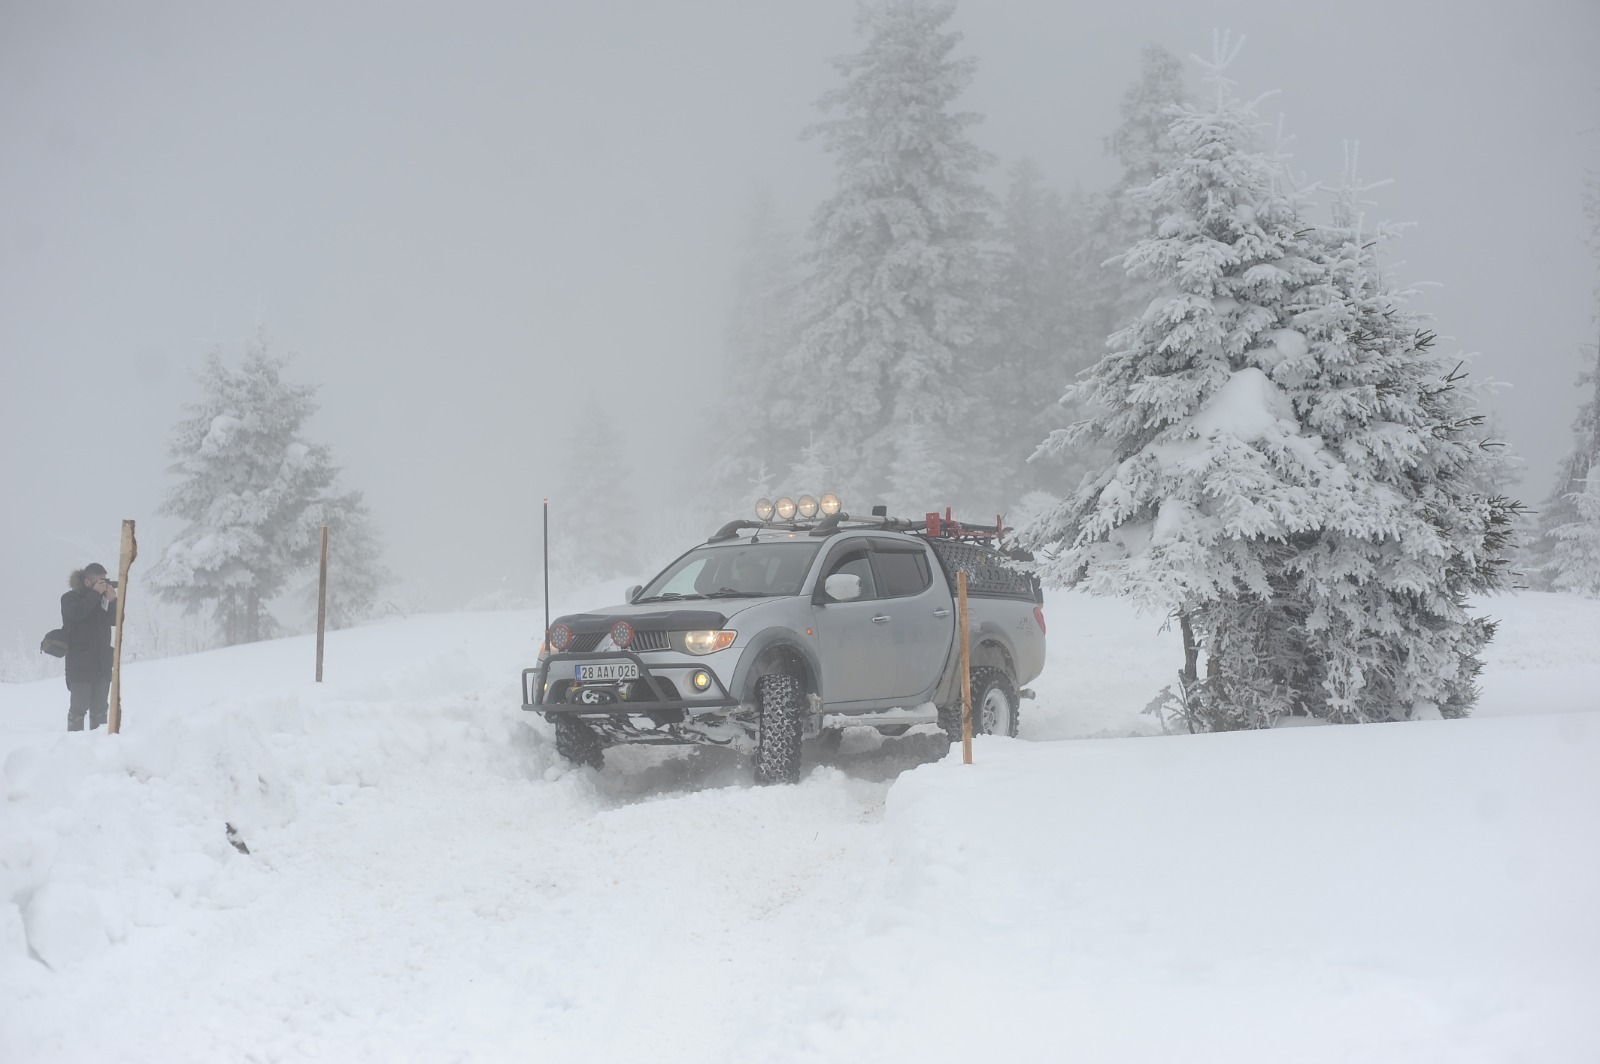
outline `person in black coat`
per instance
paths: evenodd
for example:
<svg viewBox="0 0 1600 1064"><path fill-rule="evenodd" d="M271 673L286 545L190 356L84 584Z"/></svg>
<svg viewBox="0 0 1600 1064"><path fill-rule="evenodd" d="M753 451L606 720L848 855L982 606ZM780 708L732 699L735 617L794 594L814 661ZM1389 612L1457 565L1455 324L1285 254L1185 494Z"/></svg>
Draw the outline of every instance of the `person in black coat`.
<svg viewBox="0 0 1600 1064"><path fill-rule="evenodd" d="M107 570L97 562L73 572L69 580L69 591L61 597L61 613L68 644L65 656L65 679L70 693L68 731L83 730L86 713L93 729L106 724L112 668L111 632L114 626L117 591L107 580Z"/></svg>

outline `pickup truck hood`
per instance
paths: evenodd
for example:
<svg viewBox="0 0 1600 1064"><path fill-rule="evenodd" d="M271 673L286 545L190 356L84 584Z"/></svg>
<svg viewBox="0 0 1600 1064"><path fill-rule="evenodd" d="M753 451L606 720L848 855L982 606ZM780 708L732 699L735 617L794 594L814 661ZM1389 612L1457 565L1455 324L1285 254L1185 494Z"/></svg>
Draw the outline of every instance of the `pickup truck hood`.
<svg viewBox="0 0 1600 1064"><path fill-rule="evenodd" d="M662 630L679 631L723 628L733 616L754 606L773 601L772 597L757 598L698 599L634 604L620 604L586 612L557 617L551 622L566 624L577 634L607 630L616 620L626 620L638 631Z"/></svg>

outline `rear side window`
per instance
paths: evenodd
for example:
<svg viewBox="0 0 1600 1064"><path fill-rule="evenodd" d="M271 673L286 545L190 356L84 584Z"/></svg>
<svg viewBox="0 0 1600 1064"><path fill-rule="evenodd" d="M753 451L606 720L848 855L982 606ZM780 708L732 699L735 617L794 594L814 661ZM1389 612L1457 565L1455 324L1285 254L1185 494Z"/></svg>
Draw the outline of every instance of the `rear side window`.
<svg viewBox="0 0 1600 1064"><path fill-rule="evenodd" d="M931 583L931 571L925 552L921 551L888 550L878 549L873 552L873 561L879 577L880 593L885 597L899 597L915 595L927 590Z"/></svg>

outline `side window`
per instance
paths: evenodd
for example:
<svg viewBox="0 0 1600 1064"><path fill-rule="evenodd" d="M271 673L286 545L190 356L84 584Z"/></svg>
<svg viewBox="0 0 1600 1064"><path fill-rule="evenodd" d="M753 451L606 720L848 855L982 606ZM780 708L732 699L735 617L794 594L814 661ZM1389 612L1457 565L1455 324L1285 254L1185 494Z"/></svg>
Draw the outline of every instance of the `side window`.
<svg viewBox="0 0 1600 1064"><path fill-rule="evenodd" d="M863 546L844 550L830 559L822 575L823 588L826 588L829 578L837 576L853 576L859 580L860 593L853 597L857 600L876 598L878 594L867 548ZM842 601L847 599L837 596L829 596L837 600Z"/></svg>
<svg viewBox="0 0 1600 1064"><path fill-rule="evenodd" d="M887 598L916 595L926 590L931 585L931 572L925 552L888 549L880 549L874 552L874 563L880 582L882 595Z"/></svg>

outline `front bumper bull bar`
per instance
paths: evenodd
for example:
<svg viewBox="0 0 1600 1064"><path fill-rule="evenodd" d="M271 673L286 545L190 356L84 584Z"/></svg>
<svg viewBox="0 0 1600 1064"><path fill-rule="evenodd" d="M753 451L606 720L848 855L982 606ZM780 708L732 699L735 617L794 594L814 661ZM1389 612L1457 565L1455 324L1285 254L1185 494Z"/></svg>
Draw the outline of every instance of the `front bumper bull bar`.
<svg viewBox="0 0 1600 1064"><path fill-rule="evenodd" d="M691 662L657 662L647 665L635 652L612 651L601 654L553 654L538 666L522 670L523 711L551 714L609 715L635 713L643 715L665 711L725 711L739 705L714 670ZM638 679L626 681L594 681L579 683L575 678L575 665L611 663L631 660L638 668ZM712 680L708 697L684 698L679 694L690 673L703 670ZM595 691L595 701L582 701L572 695L576 691ZM546 697L562 685L559 698L546 702ZM671 676L674 672L683 674L680 683Z"/></svg>

